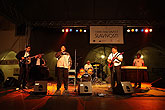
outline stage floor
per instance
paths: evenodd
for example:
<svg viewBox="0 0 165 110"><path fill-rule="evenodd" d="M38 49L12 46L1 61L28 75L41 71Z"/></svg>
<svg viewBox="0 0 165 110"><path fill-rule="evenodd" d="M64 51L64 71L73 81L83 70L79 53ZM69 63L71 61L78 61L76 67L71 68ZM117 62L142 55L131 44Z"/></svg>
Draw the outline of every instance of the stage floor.
<svg viewBox="0 0 165 110"><path fill-rule="evenodd" d="M79 96L77 92L76 92L75 93L75 88L73 85L69 85L69 94L67 95L60 95L58 96L54 95L54 94L56 90L56 84L52 82L50 82L46 85L48 85L47 90L47 95L34 95L33 93L34 89L28 89L16 91L14 88L0 89L0 108L3 110L111 110L141 110L139 109L146 110L161 110L165 109L164 102L165 104L165 89L152 87L149 83L142 83L142 88L140 89L134 89L135 91L136 92L131 95L115 95L108 91L110 84L94 85L92 87L92 95L90 96ZM61 91L65 90L64 89L62 85ZM99 94L103 94L105 96L99 96ZM77 91L77 87L76 86L76 91Z"/></svg>

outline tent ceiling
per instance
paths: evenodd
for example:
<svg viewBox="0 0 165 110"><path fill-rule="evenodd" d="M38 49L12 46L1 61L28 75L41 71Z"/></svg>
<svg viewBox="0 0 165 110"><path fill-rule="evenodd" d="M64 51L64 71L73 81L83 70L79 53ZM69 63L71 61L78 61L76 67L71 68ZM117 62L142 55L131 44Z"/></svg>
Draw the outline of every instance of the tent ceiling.
<svg viewBox="0 0 165 110"><path fill-rule="evenodd" d="M155 1L147 0L140 0L136 1L128 0L127 1L123 0L81 0L83 1L75 0L1 0L0 3L1 4L0 13L1 15L5 16L13 22L16 23L26 23L28 24L42 26L40 25L48 26L52 25L56 27L64 25L80 25L84 24L91 25L115 25L113 24L120 25L158 25L164 23L164 10L163 1L159 0Z"/></svg>

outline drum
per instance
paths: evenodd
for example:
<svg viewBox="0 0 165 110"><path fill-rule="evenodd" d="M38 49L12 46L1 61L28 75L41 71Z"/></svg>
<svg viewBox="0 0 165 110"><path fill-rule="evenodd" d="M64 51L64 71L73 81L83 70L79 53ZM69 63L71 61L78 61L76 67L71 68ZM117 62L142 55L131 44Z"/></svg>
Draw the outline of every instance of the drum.
<svg viewBox="0 0 165 110"><path fill-rule="evenodd" d="M85 75L85 71L82 67L79 71L78 76L77 74L77 78L81 78L84 73Z"/></svg>
<svg viewBox="0 0 165 110"><path fill-rule="evenodd" d="M88 82L92 80L91 75L86 73L82 75L81 80L83 82Z"/></svg>
<svg viewBox="0 0 165 110"><path fill-rule="evenodd" d="M91 68L90 67L87 71L88 74L92 75L93 73L93 69Z"/></svg>

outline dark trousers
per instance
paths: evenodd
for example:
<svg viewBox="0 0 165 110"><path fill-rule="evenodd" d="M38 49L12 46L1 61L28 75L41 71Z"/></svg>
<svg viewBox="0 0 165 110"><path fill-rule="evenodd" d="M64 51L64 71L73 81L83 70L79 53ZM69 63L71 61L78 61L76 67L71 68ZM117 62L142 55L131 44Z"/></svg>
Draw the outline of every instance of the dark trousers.
<svg viewBox="0 0 165 110"><path fill-rule="evenodd" d="M121 66L114 66L110 68L111 74L111 87L114 88L115 86L115 82L117 79L117 84L119 84L121 80Z"/></svg>
<svg viewBox="0 0 165 110"><path fill-rule="evenodd" d="M21 88L19 87L21 87L21 83L23 88L26 86L28 78L29 72L29 65L21 65L20 68L20 74L18 79L18 83L17 87Z"/></svg>
<svg viewBox="0 0 165 110"><path fill-rule="evenodd" d="M68 69L66 68L56 68L58 69L57 78L57 89L58 91L61 87L62 82L63 80L65 90L68 90Z"/></svg>

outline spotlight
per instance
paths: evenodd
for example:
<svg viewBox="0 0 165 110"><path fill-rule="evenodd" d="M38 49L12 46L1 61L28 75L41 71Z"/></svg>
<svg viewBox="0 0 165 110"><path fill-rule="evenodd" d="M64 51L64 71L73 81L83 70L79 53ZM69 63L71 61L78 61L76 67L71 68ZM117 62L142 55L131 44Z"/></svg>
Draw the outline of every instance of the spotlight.
<svg viewBox="0 0 165 110"><path fill-rule="evenodd" d="M148 33L150 31L147 29L145 29L145 33Z"/></svg>
<svg viewBox="0 0 165 110"><path fill-rule="evenodd" d="M63 32L66 30L62 29L62 33Z"/></svg>
<svg viewBox="0 0 165 110"><path fill-rule="evenodd" d="M149 32L152 32L152 29L149 29Z"/></svg>
<svg viewBox="0 0 165 110"><path fill-rule="evenodd" d="M127 29L127 32L130 32L130 29Z"/></svg>
<svg viewBox="0 0 165 110"><path fill-rule="evenodd" d="M82 32L82 29L80 29L80 32Z"/></svg>
<svg viewBox="0 0 165 110"><path fill-rule="evenodd" d="M87 30L84 30L85 33Z"/></svg>
<svg viewBox="0 0 165 110"><path fill-rule="evenodd" d="M101 58L104 59L105 57L105 55L101 55Z"/></svg>
<svg viewBox="0 0 165 110"><path fill-rule="evenodd" d="M131 29L131 32L134 32L134 29Z"/></svg>
<svg viewBox="0 0 165 110"><path fill-rule="evenodd" d="M71 29L68 31L72 32L72 29Z"/></svg>
<svg viewBox="0 0 165 110"><path fill-rule="evenodd" d="M135 32L138 32L138 29L135 29Z"/></svg>
<svg viewBox="0 0 165 110"><path fill-rule="evenodd" d="M78 28L77 30L76 28L76 32L79 32Z"/></svg>
<svg viewBox="0 0 165 110"><path fill-rule="evenodd" d="M65 29L65 32L69 32L69 29Z"/></svg>
<svg viewBox="0 0 165 110"><path fill-rule="evenodd" d="M141 29L141 32L144 32L144 29Z"/></svg>

